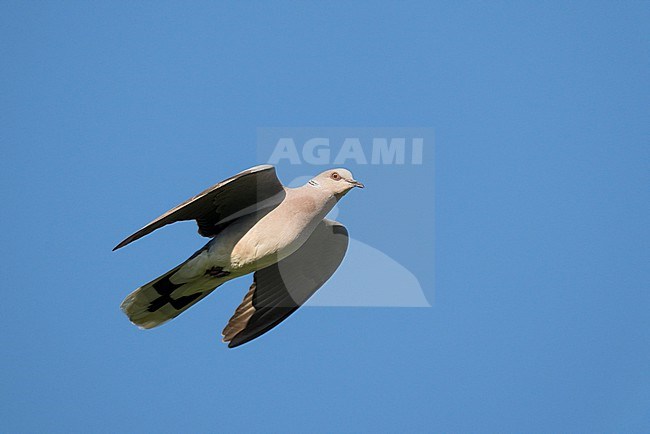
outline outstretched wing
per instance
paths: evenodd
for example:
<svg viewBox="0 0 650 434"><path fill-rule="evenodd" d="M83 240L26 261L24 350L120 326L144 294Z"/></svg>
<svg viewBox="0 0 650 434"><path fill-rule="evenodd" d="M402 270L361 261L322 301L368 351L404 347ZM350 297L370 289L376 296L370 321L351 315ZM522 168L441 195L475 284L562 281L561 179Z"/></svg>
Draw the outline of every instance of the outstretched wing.
<svg viewBox="0 0 650 434"><path fill-rule="evenodd" d="M180 221L196 220L199 228L199 234L206 237L213 237L237 216L249 213L264 207L277 205L284 199L285 193L284 188L276 175L275 168L270 165L261 165L249 169L214 185L165 213L118 244L113 250L116 250L168 224Z"/></svg>
<svg viewBox="0 0 650 434"><path fill-rule="evenodd" d="M337 222L324 219L317 227L309 238L296 252L279 262L254 273L254 281L240 306L237 309L222 333L224 342L229 342L229 347L236 347L260 336L280 323L307 301L334 273L342 261L348 246L348 233L345 227Z"/></svg>

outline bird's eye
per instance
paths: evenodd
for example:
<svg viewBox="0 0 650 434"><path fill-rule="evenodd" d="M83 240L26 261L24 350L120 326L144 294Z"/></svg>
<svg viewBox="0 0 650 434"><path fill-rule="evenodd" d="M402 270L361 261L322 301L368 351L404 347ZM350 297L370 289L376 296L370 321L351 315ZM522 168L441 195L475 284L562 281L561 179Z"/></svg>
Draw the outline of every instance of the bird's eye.
<svg viewBox="0 0 650 434"><path fill-rule="evenodd" d="M331 178L338 181L339 179L340 181L341 177L337 172L333 172L331 175Z"/></svg>

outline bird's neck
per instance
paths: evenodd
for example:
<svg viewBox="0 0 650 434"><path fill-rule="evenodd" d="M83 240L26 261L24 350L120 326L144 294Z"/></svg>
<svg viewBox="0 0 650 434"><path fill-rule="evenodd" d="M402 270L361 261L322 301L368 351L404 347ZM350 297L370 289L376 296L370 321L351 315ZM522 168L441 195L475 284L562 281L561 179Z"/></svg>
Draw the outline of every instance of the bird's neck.
<svg viewBox="0 0 650 434"><path fill-rule="evenodd" d="M336 204L340 198L325 189L315 181L311 180L306 184L295 189L295 193L298 195L304 195L314 201L316 205L315 209L313 211L317 218L322 218L329 213Z"/></svg>

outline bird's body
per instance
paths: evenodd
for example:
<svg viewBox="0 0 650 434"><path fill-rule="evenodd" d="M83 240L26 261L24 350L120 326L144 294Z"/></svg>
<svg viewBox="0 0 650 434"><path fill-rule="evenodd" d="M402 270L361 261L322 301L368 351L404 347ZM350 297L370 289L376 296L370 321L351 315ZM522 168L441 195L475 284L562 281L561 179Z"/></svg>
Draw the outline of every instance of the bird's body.
<svg viewBox="0 0 650 434"><path fill-rule="evenodd" d="M284 201L272 209L259 211L240 219L208 243L208 256L212 258L210 262L215 266L220 266L231 273L246 274L282 260L297 250L306 240L318 224L335 205L337 199L325 192L313 192L317 188L308 184L298 188L286 188ZM292 223L278 227L275 222L284 221Z"/></svg>
<svg viewBox="0 0 650 434"><path fill-rule="evenodd" d="M171 279L172 283L180 284L202 279L209 270L220 269L222 275L212 280L219 285L227 281L267 267L289 256L299 248L336 203L336 198L325 192L320 192L314 197L314 186L308 184L298 188L285 188L286 197L279 205L243 216L235 221L210 241L194 256L183 263ZM193 290L186 287L183 291L171 295L191 295ZM276 228L274 222L280 220L293 222Z"/></svg>
<svg viewBox="0 0 650 434"><path fill-rule="evenodd" d="M142 328L152 328L175 317L227 281L250 273L273 268L275 274L266 279L274 282L272 298L276 301L283 297L293 304L296 298L301 298L302 286L317 286L310 289L309 296L327 280L309 278L294 291L288 284L306 264L301 264L297 267L277 267L285 263L291 265L299 259L303 262L314 253L306 251L302 254L296 253L310 245L312 251L319 247L317 242L327 241L326 231L340 224L323 219L339 199L352 187L362 185L352 179L348 171L340 169L331 173L340 178L339 171L349 175L333 181L321 175L302 187L288 188L280 185L269 198L261 197L252 208L248 207L216 221L210 220L211 214L194 216L199 223L200 229L208 232L217 228L217 233L206 245L187 260L167 273L139 288L127 297L121 305L133 323ZM119 247L153 230L160 226L157 222L171 214L179 213L199 200L206 202L205 196L198 196L163 216L126 240ZM233 320L249 317L241 326L245 329L254 313L262 307L260 303L254 307L251 293L248 310L242 314L239 309L224 332L224 339L236 337L225 333L229 328L238 333L243 331L237 327L232 327ZM320 239L307 243L314 235L317 227ZM262 166L249 171L268 171L270 166ZM344 179L351 184L341 189L340 179ZM201 228L201 222L207 219L210 224ZM257 275L251 290L256 289ZM284 306L274 306L276 312ZM255 337L250 335L242 343ZM214 191L220 193L217 183ZM247 303L246 297L240 308ZM339 265L337 261L331 272ZM347 247L347 232L344 240Z"/></svg>

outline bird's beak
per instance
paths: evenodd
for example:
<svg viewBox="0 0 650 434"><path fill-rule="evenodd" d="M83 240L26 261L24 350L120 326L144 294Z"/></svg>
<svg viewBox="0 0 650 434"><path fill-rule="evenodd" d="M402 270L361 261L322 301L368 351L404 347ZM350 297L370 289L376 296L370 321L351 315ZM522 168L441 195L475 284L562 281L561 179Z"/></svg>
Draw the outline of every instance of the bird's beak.
<svg viewBox="0 0 650 434"><path fill-rule="evenodd" d="M349 182L355 187L363 188L365 187L364 184L353 179L348 181Z"/></svg>

